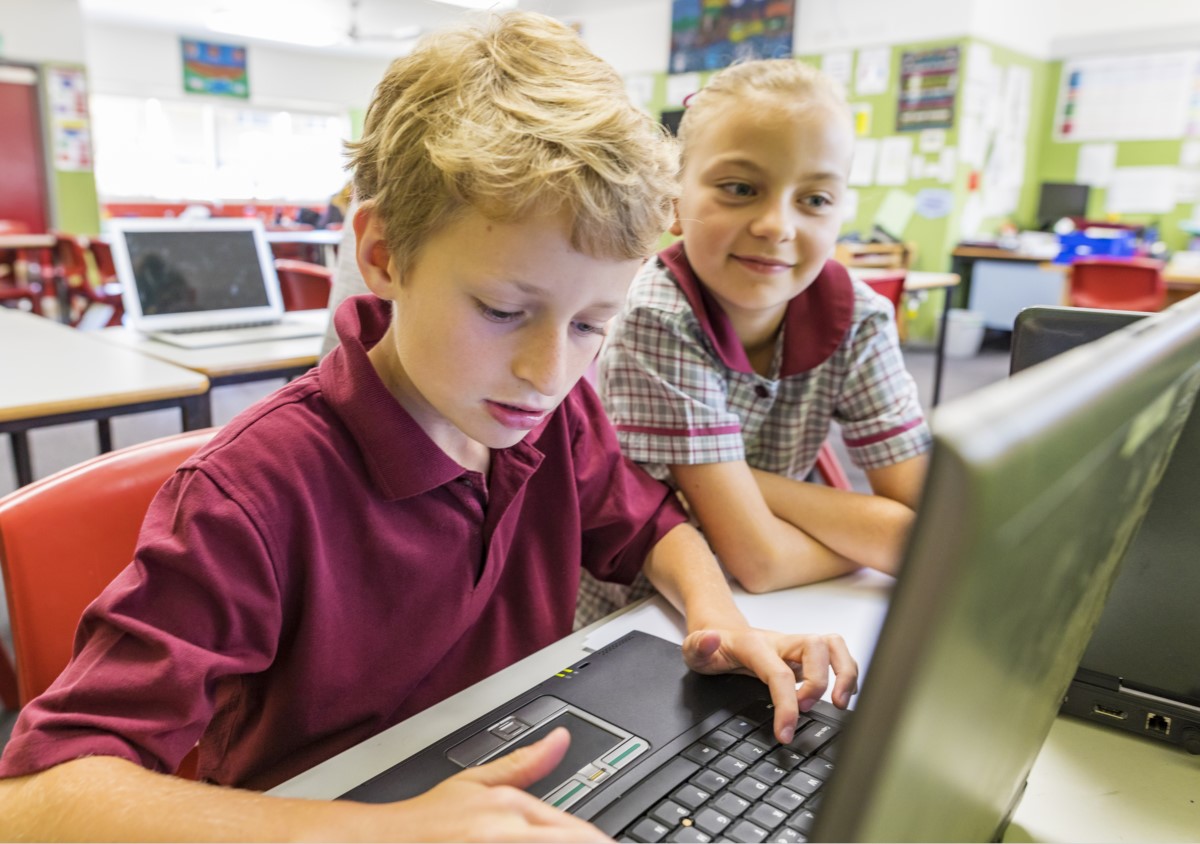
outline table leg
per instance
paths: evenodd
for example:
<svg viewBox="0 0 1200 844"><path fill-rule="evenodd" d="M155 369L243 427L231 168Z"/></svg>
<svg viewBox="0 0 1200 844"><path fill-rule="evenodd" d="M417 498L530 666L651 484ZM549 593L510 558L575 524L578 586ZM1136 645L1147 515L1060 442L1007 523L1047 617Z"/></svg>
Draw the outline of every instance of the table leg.
<svg viewBox="0 0 1200 844"><path fill-rule="evenodd" d="M200 395L184 398L180 403L182 418L183 430L188 431L211 427L211 412L210 391Z"/></svg>
<svg viewBox="0 0 1200 844"><path fill-rule="evenodd" d="M112 451L112 443L111 418L99 418L97 422L99 445L99 452L103 454Z"/></svg>
<svg viewBox="0 0 1200 844"><path fill-rule="evenodd" d="M944 300L939 322L940 324L936 346L933 389L931 406L936 407L940 400L940 394L943 374L944 358L944 352L948 323L948 315L951 305L951 290L945 289Z"/></svg>
<svg viewBox="0 0 1200 844"><path fill-rule="evenodd" d="M33 477L27 431L15 431L10 433L12 451L18 488L32 482Z"/></svg>

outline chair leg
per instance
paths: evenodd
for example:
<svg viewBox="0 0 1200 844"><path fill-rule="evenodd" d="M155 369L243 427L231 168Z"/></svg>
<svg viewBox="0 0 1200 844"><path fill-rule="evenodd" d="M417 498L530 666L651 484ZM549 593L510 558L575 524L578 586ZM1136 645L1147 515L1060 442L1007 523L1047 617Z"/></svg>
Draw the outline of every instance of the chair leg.
<svg viewBox="0 0 1200 844"><path fill-rule="evenodd" d="M19 708L19 702L15 670L13 662L3 645L0 645L0 701L5 709L16 712Z"/></svg>

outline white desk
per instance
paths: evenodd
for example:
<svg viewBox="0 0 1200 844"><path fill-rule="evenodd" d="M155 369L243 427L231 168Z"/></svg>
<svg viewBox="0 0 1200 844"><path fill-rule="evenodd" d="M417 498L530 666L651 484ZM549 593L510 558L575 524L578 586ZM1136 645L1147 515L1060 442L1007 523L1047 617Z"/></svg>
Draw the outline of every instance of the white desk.
<svg viewBox="0 0 1200 844"><path fill-rule="evenodd" d="M1005 836L1005 841L1185 841L1200 838L1200 760L1178 749L1059 716L1030 775L1028 790ZM363 743L278 786L269 794L329 800L457 729L513 695L546 678L634 627L680 642L683 630L679 617L658 597L644 604L618 613L570 636ZM799 589L763 595L736 594L738 604L752 622L768 627L841 632L865 671L884 615L891 580L885 576L867 572Z"/></svg>
<svg viewBox="0 0 1200 844"><path fill-rule="evenodd" d="M317 362L323 340L323 333L329 318L328 309L288 312L287 317L289 321L301 321L312 325L317 333L312 336L194 349L184 348L165 343L125 327L112 327L94 333L103 341L203 374L214 386L280 377L291 378L304 373Z"/></svg>
<svg viewBox="0 0 1200 844"><path fill-rule="evenodd" d="M342 230L315 229L291 231L283 230L266 231L266 240L270 243L295 243L317 245L321 246L325 266L332 268L336 263L336 248L341 241L343 234Z"/></svg>
<svg viewBox="0 0 1200 844"><path fill-rule="evenodd" d="M210 425L207 397L210 382L204 375L97 339L94 334L73 329L52 320L12 309L0 308L0 433L11 433L18 486L33 480L26 433L33 428L83 420L106 420L111 416L167 407L180 407L185 431ZM101 451L109 447L102 437Z"/></svg>

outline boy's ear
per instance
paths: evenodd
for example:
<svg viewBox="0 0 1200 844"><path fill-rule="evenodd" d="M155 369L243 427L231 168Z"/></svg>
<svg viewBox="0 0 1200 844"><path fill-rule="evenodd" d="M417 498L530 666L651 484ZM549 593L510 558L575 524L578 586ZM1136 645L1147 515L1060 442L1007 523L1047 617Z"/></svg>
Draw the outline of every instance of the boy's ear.
<svg viewBox="0 0 1200 844"><path fill-rule="evenodd" d="M368 289L377 296L390 300L395 298L395 286L399 281L398 276L393 278L395 266L384 235L384 227L369 205L359 208L354 216L353 223L356 239L356 257L360 272Z"/></svg>
<svg viewBox="0 0 1200 844"><path fill-rule="evenodd" d="M678 200L673 200L673 210L674 210L672 222L669 231L672 235L679 237L683 236L683 232L679 217L679 209Z"/></svg>

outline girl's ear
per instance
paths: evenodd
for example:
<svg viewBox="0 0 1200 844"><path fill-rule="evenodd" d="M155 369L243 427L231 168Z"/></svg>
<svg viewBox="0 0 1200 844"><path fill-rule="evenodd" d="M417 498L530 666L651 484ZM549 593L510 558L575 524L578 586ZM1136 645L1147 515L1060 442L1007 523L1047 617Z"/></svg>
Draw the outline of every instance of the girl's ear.
<svg viewBox="0 0 1200 844"><path fill-rule="evenodd" d="M683 232L679 217L679 213L678 200L674 200L673 203L674 213L672 222L669 231L672 235L679 237L683 236Z"/></svg>
<svg viewBox="0 0 1200 844"><path fill-rule="evenodd" d="M382 223L369 205L364 205L358 209L354 216L353 223L356 239L356 257L360 272L368 289L379 297L390 300L395 298L399 277L384 235L384 228Z"/></svg>

